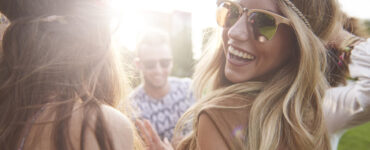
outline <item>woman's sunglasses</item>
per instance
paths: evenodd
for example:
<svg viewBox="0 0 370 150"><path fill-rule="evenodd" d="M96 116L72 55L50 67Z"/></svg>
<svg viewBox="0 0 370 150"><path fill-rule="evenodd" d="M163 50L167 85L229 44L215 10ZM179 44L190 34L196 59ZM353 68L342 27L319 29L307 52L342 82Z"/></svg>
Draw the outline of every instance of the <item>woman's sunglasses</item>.
<svg viewBox="0 0 370 150"><path fill-rule="evenodd" d="M290 25L290 21L286 18L277 14L266 10L258 9L252 9L242 8L238 3L230 1L224 1L220 0L222 1L218 1L218 6L216 16L217 14L217 21L218 25L225 28L229 28L233 26L246 11L248 20L247 18L248 23L252 28L253 34L256 41L262 42L262 43L272 39L275 34L277 30L278 25L282 23Z"/></svg>

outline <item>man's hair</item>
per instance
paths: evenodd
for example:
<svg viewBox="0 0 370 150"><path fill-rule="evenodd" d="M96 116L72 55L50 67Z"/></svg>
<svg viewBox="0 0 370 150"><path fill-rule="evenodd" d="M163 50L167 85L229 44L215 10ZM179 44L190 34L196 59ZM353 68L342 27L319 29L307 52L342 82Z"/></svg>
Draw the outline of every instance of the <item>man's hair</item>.
<svg viewBox="0 0 370 150"><path fill-rule="evenodd" d="M170 46L170 41L168 33L162 30L158 29L151 29L147 30L140 35L138 39L139 39L136 45L136 53L138 54L141 48L141 46L145 45L148 46L153 46L158 45L165 44Z"/></svg>

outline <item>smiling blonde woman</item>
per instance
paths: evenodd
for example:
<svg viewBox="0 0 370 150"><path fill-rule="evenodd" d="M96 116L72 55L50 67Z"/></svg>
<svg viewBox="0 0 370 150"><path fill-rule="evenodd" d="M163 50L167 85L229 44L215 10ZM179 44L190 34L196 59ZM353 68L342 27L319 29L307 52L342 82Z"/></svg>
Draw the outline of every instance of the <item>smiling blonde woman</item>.
<svg viewBox="0 0 370 150"><path fill-rule="evenodd" d="M334 30L338 29L340 13L336 0L313 0L309 1L297 0L247 0L231 1L219 0L217 4L217 22L223 29L219 36L221 39L215 44L216 48L206 52L198 64L194 77L195 91L199 99L198 103L183 116L178 125L178 132L189 120L193 122L193 132L179 144L177 149L230 150L272 150L276 149L327 150L331 149L330 137L337 122L347 124L357 115L348 115L342 121L337 113L342 113L348 110L366 109L370 103L363 103L354 107L343 107L333 111L334 106L343 106L343 104L358 104L347 91L343 91L346 96L339 97L340 93L327 91L328 85L325 75L327 51L322 41L331 37ZM362 62L359 68L366 69L369 63L365 58L369 58L368 47L368 42L354 48L353 52L358 50L363 55L361 59L352 60ZM358 91L365 90L368 85L369 75L357 74L363 81ZM357 91L357 96L361 97L370 93L366 91L362 93ZM336 104L323 105L323 101L330 101ZM357 111L358 115L365 115L364 111Z"/></svg>

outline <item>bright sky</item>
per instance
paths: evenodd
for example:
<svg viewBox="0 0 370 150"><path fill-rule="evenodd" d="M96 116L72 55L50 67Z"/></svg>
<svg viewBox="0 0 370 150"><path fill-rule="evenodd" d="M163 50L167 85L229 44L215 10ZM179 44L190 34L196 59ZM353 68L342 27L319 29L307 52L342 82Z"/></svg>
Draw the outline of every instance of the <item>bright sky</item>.
<svg viewBox="0 0 370 150"><path fill-rule="evenodd" d="M339 0L341 4L344 11L346 12L351 16L360 18L365 19L370 19L370 0Z"/></svg>
<svg viewBox="0 0 370 150"><path fill-rule="evenodd" d="M124 22L128 20L132 21L136 21L135 18L141 17L135 15L135 11L146 9L164 12L171 12L174 10L180 10L192 13L193 33L193 47L195 51L200 49L201 35L201 31L205 28L211 26L216 26L215 18L214 14L216 5L216 0L113 0L113 7L117 10L122 12L118 14L127 14L119 17L123 18ZM370 0L339 0L342 6L343 10L349 14L349 16L352 16L364 19L370 19ZM145 22L137 22L137 23L133 25L129 25L125 27L120 31L121 35L124 35L122 39L125 43L123 44L130 49L134 48L136 38L135 37L139 30L145 26Z"/></svg>
<svg viewBox="0 0 370 150"><path fill-rule="evenodd" d="M120 17L125 21L129 20L131 21L135 21L135 18L140 17L135 15L135 11L147 9L152 10L163 12L171 12L174 10L179 10L192 13L193 33L193 43L194 49L199 49L201 40L201 33L202 29L211 26L216 26L215 20L215 16L214 16L216 4L215 5L216 0L113 0L113 8L119 12L121 12L117 14L127 14ZM145 27L145 22L137 22L137 25L125 25L122 23L125 27L121 27L121 30L119 31L120 35L123 35L121 41L125 43L123 44L130 49L134 48L137 34L141 28Z"/></svg>

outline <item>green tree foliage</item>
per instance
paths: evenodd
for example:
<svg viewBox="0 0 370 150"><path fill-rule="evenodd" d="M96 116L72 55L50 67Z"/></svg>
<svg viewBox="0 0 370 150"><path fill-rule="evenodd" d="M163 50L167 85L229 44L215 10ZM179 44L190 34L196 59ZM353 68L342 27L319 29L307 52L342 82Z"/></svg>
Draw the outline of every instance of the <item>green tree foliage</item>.
<svg viewBox="0 0 370 150"><path fill-rule="evenodd" d="M338 150L370 150L370 123L367 123L367 124L354 128L345 133L341 139L338 148Z"/></svg>

